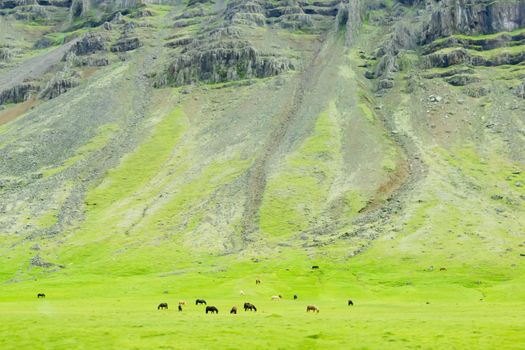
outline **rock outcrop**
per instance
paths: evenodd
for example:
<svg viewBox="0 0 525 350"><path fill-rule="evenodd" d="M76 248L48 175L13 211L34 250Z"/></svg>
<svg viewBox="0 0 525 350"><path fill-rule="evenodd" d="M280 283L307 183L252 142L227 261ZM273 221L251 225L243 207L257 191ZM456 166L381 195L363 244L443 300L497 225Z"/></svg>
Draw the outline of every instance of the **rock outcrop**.
<svg viewBox="0 0 525 350"><path fill-rule="evenodd" d="M34 93L38 91L38 87L31 83L27 82L15 86L11 88L0 92L0 105L8 103L19 103L25 101L31 97Z"/></svg>
<svg viewBox="0 0 525 350"><path fill-rule="evenodd" d="M78 55L84 55L92 53L98 51L104 51L108 49L109 42L109 38L102 33L95 33L91 32L83 35L81 39L74 44L70 51Z"/></svg>
<svg viewBox="0 0 525 350"><path fill-rule="evenodd" d="M422 41L427 43L441 37L445 37L455 34L477 35L482 34L491 34L504 31L512 31L525 26L525 0L506 1L498 0L449 0L437 1L433 1L435 9L427 26Z"/></svg>
<svg viewBox="0 0 525 350"><path fill-rule="evenodd" d="M231 41L229 42L219 42L203 47L198 46L176 57L167 70L166 75L160 82L160 85L168 84L178 86L200 82L215 83L250 78L259 78L273 76L277 75L287 70L295 68L289 59L262 53L257 50L246 41Z"/></svg>
<svg viewBox="0 0 525 350"><path fill-rule="evenodd" d="M124 52L133 50L140 47L142 45L138 37L122 37L111 47L111 51L114 52Z"/></svg>
<svg viewBox="0 0 525 350"><path fill-rule="evenodd" d="M64 93L80 84L80 80L78 74L70 71L64 71L58 73L48 82L46 86L39 95L40 98L47 99L52 99Z"/></svg>

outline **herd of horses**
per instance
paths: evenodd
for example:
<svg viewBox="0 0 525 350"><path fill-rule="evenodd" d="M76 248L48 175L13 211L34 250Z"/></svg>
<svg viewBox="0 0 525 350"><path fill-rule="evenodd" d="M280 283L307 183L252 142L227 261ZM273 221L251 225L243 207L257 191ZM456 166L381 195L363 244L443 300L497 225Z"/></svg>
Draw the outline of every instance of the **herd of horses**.
<svg viewBox="0 0 525 350"><path fill-rule="evenodd" d="M209 313L214 314L212 313L218 314L218 308L214 306L208 306L206 301L202 299L196 299L195 305L202 305L200 304L206 305L205 312L207 314ZM245 312L248 311L252 311L257 312L257 308L253 303L245 302L243 307ZM305 312L309 312L318 313L320 311L318 307L314 305L308 305ZM168 310L168 304L164 302L158 305L158 310ZM186 305L186 301L179 301L178 310L180 313L182 310L182 305ZM230 311L230 314L237 314L237 307L233 306ZM280 299L283 297L280 295L278 296L272 296L272 300ZM352 300L348 300L348 306L353 306L354 304ZM298 295L294 295L294 300L298 299Z"/></svg>
<svg viewBox="0 0 525 350"><path fill-rule="evenodd" d="M202 299L195 299L195 305L206 305L205 313L218 314L218 308L214 306L208 305L206 301ZM249 302L245 302L243 306L245 312L248 311L252 311L257 312L256 306ZM306 312L319 313L319 308L314 305L308 305L306 308ZM168 303L163 302L158 305L157 310L168 310ZM186 301L181 300L183 301L179 301L178 310L180 312L182 312L182 306L187 304ZM275 300L274 301L282 299L282 295L277 295L271 296L271 300ZM237 307L233 306L230 311L230 314L237 314ZM36 298L44 298L47 296L43 293L38 293ZM353 301L349 299L348 302L348 306L352 306L354 305ZM256 279L256 285L262 284L260 279ZM296 300L298 299L298 295L294 293L293 299ZM239 295L243 296L245 293L241 290ZM318 266L312 266L312 269L318 269Z"/></svg>
<svg viewBox="0 0 525 350"><path fill-rule="evenodd" d="M195 305L206 305L205 311L207 315L209 313L214 314L212 313L218 314L218 309L214 306L208 306L206 301L202 299L195 299ZM256 312L257 310L256 306L248 302L244 302L244 311L252 311ZM319 313L319 308L314 305L308 305L306 308L306 312ZM160 303L158 307L159 310L164 309L168 309L168 303ZM182 306L187 304L186 301L179 301L178 310L180 313L182 310ZM279 300L283 298L281 294L277 295L271 296L271 300ZM233 306L230 311L230 314L237 314L237 307ZM348 302L348 306L352 306L354 305L353 301L349 299ZM256 278L256 285L261 284L261 280ZM298 295L294 294L292 299L297 300L298 299ZM239 295L244 296L245 294L243 290L241 290ZM320 267L315 265L316 266L312 266L312 269L317 269Z"/></svg>

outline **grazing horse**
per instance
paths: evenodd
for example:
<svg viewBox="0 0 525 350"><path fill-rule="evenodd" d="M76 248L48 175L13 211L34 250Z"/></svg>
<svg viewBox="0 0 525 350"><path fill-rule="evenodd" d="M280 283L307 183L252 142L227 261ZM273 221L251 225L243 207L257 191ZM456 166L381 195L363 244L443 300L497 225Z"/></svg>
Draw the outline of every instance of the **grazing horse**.
<svg viewBox="0 0 525 350"><path fill-rule="evenodd" d="M202 299L196 299L195 304L196 305L202 304L206 305L206 301Z"/></svg>
<svg viewBox="0 0 525 350"><path fill-rule="evenodd" d="M257 285L261 284L261 280L260 279L256 279L256 285Z"/></svg>
<svg viewBox="0 0 525 350"><path fill-rule="evenodd" d="M297 300L298 298L298 297L295 293L294 295L294 300Z"/></svg>
<svg viewBox="0 0 525 350"><path fill-rule="evenodd" d="M442 267L438 270L443 271L447 271L446 267Z"/></svg>
<svg viewBox="0 0 525 350"><path fill-rule="evenodd" d="M168 304L166 303L160 303L158 306L158 310L164 309L168 309Z"/></svg>
<svg viewBox="0 0 525 350"><path fill-rule="evenodd" d="M44 298L47 296L43 293L38 293L37 296L37 298Z"/></svg>
<svg viewBox="0 0 525 350"><path fill-rule="evenodd" d="M218 309L216 307L212 306L207 306L206 309L206 314L208 314L208 312L213 313L211 314L216 313L218 314Z"/></svg>
<svg viewBox="0 0 525 350"><path fill-rule="evenodd" d="M179 305L186 305L186 301L182 300L183 301L179 301Z"/></svg>
<svg viewBox="0 0 525 350"><path fill-rule="evenodd" d="M178 305L178 311L181 312L182 312L182 306L180 305Z"/></svg>
<svg viewBox="0 0 525 350"><path fill-rule="evenodd" d="M242 296L246 295L244 294L246 293L242 290L241 289L239 294Z"/></svg>
<svg viewBox="0 0 525 350"><path fill-rule="evenodd" d="M315 313L315 312L319 313L319 308L314 305L308 305L306 309L307 312L311 311Z"/></svg>
<svg viewBox="0 0 525 350"><path fill-rule="evenodd" d="M244 304L244 310L246 311L250 310L251 311L255 311L256 313L257 309L258 308L254 307L256 306L250 303L246 302Z"/></svg>
<svg viewBox="0 0 525 350"><path fill-rule="evenodd" d="M348 306L353 306L354 304L352 300L348 300Z"/></svg>
<svg viewBox="0 0 525 350"><path fill-rule="evenodd" d="M237 314L237 307L235 306L234 305L231 309L230 314Z"/></svg>
<svg viewBox="0 0 525 350"><path fill-rule="evenodd" d="M279 300L283 297L281 295L275 296L275 295L271 297L271 300Z"/></svg>
<svg viewBox="0 0 525 350"><path fill-rule="evenodd" d="M319 269L319 266L318 265L314 265L310 268L315 269Z"/></svg>

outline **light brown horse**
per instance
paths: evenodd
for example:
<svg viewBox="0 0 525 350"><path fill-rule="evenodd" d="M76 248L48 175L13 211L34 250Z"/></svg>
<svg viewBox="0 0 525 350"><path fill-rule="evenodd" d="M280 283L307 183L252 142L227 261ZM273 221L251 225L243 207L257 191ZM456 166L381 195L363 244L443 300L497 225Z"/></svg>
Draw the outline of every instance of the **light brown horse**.
<svg viewBox="0 0 525 350"><path fill-rule="evenodd" d="M313 305L308 305L306 309L307 312L310 312L311 311L315 313L315 312L319 313L319 308L317 306Z"/></svg>
<svg viewBox="0 0 525 350"><path fill-rule="evenodd" d="M186 301L182 300L180 302L179 300L179 305L186 305Z"/></svg>

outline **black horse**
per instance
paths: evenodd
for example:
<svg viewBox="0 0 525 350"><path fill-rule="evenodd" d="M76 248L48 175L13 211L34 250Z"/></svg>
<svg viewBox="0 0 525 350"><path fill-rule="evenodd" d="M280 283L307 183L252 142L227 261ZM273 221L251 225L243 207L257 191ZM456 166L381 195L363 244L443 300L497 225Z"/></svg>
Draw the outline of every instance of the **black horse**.
<svg viewBox="0 0 525 350"><path fill-rule="evenodd" d="M295 293L294 298L295 301L296 299L297 301L298 297Z"/></svg>
<svg viewBox="0 0 525 350"><path fill-rule="evenodd" d="M319 266L318 265L314 265L313 264L312 269L319 269Z"/></svg>
<svg viewBox="0 0 525 350"><path fill-rule="evenodd" d="M182 306L180 305L178 305L178 311L181 312L182 310Z"/></svg>
<svg viewBox="0 0 525 350"><path fill-rule="evenodd" d="M216 313L218 314L218 309L216 307L212 306L207 306L206 309L206 314L208 314L208 312L213 313L211 314Z"/></svg>
<svg viewBox="0 0 525 350"><path fill-rule="evenodd" d="M244 304L244 310L246 311L250 310L251 311L255 311L256 313L257 309L253 304L246 302Z"/></svg>
<svg viewBox="0 0 525 350"><path fill-rule="evenodd" d="M168 304L166 303L160 303L158 306L158 310L164 309L168 309Z"/></svg>
<svg viewBox="0 0 525 350"><path fill-rule="evenodd" d="M348 306L353 306L354 304L352 300L348 300Z"/></svg>
<svg viewBox="0 0 525 350"><path fill-rule="evenodd" d="M44 298L47 296L43 293L38 293L37 296L37 298Z"/></svg>
<svg viewBox="0 0 525 350"><path fill-rule="evenodd" d="M230 312L230 314L237 314L237 307L235 306L233 306Z"/></svg>
<svg viewBox="0 0 525 350"><path fill-rule="evenodd" d="M195 304L196 305L202 304L206 305L206 301L202 299L196 299Z"/></svg>

